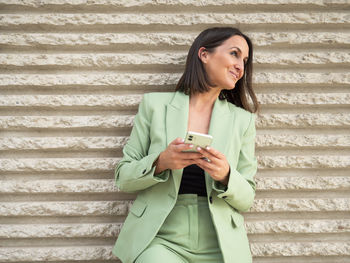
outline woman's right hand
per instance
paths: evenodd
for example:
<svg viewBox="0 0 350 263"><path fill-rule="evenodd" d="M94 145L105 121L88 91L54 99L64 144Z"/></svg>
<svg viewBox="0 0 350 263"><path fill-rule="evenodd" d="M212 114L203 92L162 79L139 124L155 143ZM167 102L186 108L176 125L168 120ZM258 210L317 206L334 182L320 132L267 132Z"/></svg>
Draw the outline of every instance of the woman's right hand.
<svg viewBox="0 0 350 263"><path fill-rule="evenodd" d="M190 165L196 163L196 160L201 158L204 156L200 153L196 152L181 152L185 150L192 149L194 145L185 144L182 138L177 138L169 144L165 151L161 152L158 158L155 163L156 167L155 174L158 174L162 172L167 169L180 169Z"/></svg>

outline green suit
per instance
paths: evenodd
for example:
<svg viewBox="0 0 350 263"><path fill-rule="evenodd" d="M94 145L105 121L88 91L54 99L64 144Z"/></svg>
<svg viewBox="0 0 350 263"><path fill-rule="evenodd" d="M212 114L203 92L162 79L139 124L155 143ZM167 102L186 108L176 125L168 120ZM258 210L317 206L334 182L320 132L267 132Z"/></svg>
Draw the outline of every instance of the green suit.
<svg viewBox="0 0 350 263"><path fill-rule="evenodd" d="M154 175L155 169L152 165L162 151L177 137L185 138L189 112L189 97L181 92L170 92L168 93L153 93L145 94L134 121L134 125L129 140L123 150L124 156L117 166L115 172L116 184L121 191L130 192L138 192L137 198L132 206L112 252L125 263L131 263L147 246L155 236L176 202L183 169L167 170L158 175ZM238 212L246 211L252 206L255 194L255 183L253 179L257 169L257 162L254 154L255 144L255 115L224 100L216 99L212 113L209 130L209 134L213 136L212 147L225 155L230 165L230 173L229 182L227 187L215 181L205 172L209 207L225 262L247 263L252 261L243 216Z"/></svg>

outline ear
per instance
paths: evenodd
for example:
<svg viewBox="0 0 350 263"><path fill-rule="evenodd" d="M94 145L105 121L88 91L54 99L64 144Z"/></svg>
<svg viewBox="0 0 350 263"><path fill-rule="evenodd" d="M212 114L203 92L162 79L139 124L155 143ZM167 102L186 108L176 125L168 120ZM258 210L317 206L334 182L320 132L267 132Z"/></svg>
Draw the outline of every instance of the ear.
<svg viewBox="0 0 350 263"><path fill-rule="evenodd" d="M207 63L208 57L208 52L205 47L201 47L198 51L198 56L199 58L204 64Z"/></svg>

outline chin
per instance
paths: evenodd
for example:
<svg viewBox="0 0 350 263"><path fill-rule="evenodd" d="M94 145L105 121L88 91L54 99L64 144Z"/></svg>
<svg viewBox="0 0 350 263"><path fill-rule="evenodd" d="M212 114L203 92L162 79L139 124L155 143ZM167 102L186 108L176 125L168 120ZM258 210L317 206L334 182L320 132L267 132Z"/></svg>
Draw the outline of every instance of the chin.
<svg viewBox="0 0 350 263"><path fill-rule="evenodd" d="M225 90L233 90L235 87L235 85L231 86L233 85L230 85L226 87Z"/></svg>

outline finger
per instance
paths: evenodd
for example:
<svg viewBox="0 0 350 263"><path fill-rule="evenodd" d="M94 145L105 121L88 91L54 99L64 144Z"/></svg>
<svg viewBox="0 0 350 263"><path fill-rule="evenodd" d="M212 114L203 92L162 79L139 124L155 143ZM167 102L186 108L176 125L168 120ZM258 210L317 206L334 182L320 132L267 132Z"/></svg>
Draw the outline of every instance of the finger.
<svg viewBox="0 0 350 263"><path fill-rule="evenodd" d="M181 152L183 151L192 149L193 151L194 147L192 144L186 144L182 143L182 144L175 145L175 148L177 152Z"/></svg>
<svg viewBox="0 0 350 263"><path fill-rule="evenodd" d="M209 172L213 172L213 170L214 170L216 166L212 163L205 160L201 158L202 159L197 160L198 165L202 165L200 166L204 168L201 169L204 169Z"/></svg>
<svg viewBox="0 0 350 263"><path fill-rule="evenodd" d="M196 160L204 157L203 156L201 153L195 152L191 153L193 152L183 152L179 154L179 158L183 159L184 160L185 160L191 159Z"/></svg>
<svg viewBox="0 0 350 263"><path fill-rule="evenodd" d="M209 152L209 151L199 147L198 146L197 151L200 153L205 157L211 162L217 162L219 159L214 155Z"/></svg>
<svg viewBox="0 0 350 263"><path fill-rule="evenodd" d="M183 144L184 143L184 139L179 137L177 137L177 138L173 140L170 144L174 145Z"/></svg>
<svg viewBox="0 0 350 263"><path fill-rule="evenodd" d="M203 148L203 151L207 152L214 156L214 157L219 159L223 159L224 155L222 153L215 149L211 147L207 146L206 148Z"/></svg>

